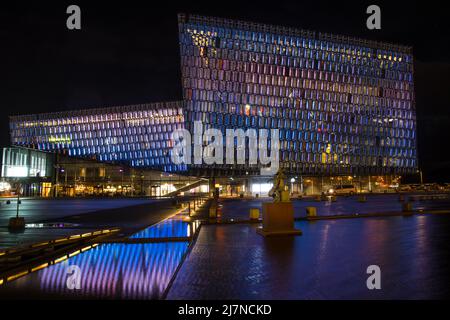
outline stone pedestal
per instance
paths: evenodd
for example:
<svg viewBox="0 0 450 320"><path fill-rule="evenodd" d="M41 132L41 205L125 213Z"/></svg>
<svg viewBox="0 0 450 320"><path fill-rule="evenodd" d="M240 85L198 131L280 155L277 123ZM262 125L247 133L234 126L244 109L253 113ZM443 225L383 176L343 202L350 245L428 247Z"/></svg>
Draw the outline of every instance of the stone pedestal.
<svg viewBox="0 0 450 320"><path fill-rule="evenodd" d="M293 207L291 202L276 202L274 203L263 203L263 207L262 216L263 220L262 224L262 228L258 228L257 231L260 235L265 236L297 235L301 235L303 233L299 230L294 228L294 212Z"/></svg>

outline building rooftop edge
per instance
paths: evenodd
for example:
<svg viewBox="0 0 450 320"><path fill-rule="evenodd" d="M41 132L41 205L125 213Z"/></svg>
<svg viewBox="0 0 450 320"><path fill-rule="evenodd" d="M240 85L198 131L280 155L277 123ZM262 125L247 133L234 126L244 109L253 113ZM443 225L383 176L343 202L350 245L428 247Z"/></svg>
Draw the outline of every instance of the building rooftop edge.
<svg viewBox="0 0 450 320"><path fill-rule="evenodd" d="M213 26L236 28L245 30L261 32L262 31L277 34L283 34L320 40L343 42L353 45L364 46L375 49L394 50L408 54L412 54L412 46L397 44L381 41L370 40L362 38L350 36L318 32L304 29L262 23L233 19L206 16L194 14L178 13L178 22L181 23L192 22L201 23Z"/></svg>
<svg viewBox="0 0 450 320"><path fill-rule="evenodd" d="M60 116L66 114L71 113L74 115L90 115L96 113L101 113L107 111L126 112L131 111L150 110L157 110L160 108L174 106L184 103L184 100L174 100L170 101L150 102L146 103L125 105L117 106L99 107L95 107L83 109L65 110L66 111L49 112L15 115L9 115L9 119L12 120L24 117Z"/></svg>

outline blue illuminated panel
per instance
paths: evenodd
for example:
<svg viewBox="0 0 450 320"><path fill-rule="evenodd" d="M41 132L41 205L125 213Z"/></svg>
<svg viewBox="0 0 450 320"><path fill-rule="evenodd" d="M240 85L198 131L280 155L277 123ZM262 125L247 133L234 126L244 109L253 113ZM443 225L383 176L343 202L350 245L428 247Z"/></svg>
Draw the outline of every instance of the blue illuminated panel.
<svg viewBox="0 0 450 320"><path fill-rule="evenodd" d="M177 129L184 128L183 102L168 102L108 108L20 116L14 116L10 118L10 128L12 144L50 151L65 151L69 156L86 157L93 157L99 161L114 162L124 162L134 167L149 167L156 168L166 171L186 171L186 165L174 165L170 159L170 150L172 146L171 133Z"/></svg>

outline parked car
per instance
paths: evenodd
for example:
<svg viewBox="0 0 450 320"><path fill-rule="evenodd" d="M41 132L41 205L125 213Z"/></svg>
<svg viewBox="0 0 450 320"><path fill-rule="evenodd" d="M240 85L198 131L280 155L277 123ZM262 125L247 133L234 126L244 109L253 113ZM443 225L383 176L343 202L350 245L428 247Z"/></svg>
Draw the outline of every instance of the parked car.
<svg viewBox="0 0 450 320"><path fill-rule="evenodd" d="M351 195L356 194L357 191L355 186L350 184L346 185L338 185L333 187L328 190L328 194L333 195Z"/></svg>

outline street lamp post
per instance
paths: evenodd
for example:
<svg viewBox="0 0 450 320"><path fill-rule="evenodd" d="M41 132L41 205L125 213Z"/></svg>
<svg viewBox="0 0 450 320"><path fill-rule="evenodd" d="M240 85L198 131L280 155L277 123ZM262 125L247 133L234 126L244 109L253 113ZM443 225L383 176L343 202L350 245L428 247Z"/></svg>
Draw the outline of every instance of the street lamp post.
<svg viewBox="0 0 450 320"><path fill-rule="evenodd" d="M300 179L300 188L301 194L303 197L304 190L303 181L303 177L301 174Z"/></svg>
<svg viewBox="0 0 450 320"><path fill-rule="evenodd" d="M293 187L295 180L295 179L293 176L290 180L291 184L291 194L293 194L294 190L293 191Z"/></svg>
<svg viewBox="0 0 450 320"><path fill-rule="evenodd" d="M17 220L19 217L19 213L20 197L20 191L21 187L19 183L17 190L17 203L16 218Z"/></svg>
<svg viewBox="0 0 450 320"><path fill-rule="evenodd" d="M12 231L20 231L24 229L25 229L25 220L22 216L20 219L19 215L20 197L21 186L19 182L17 189L17 200L16 217L12 217L9 219L9 223L8 228Z"/></svg>
<svg viewBox="0 0 450 320"><path fill-rule="evenodd" d="M419 169L418 171L420 178L420 183L423 184L423 175L422 170Z"/></svg>
<svg viewBox="0 0 450 320"><path fill-rule="evenodd" d="M122 168L119 169L119 170L121 174L121 183L122 197L124 194L124 173Z"/></svg>
<svg viewBox="0 0 450 320"><path fill-rule="evenodd" d="M56 170L55 185L55 189L54 196L57 197L58 197L58 192L59 176L59 167L60 169L59 165L55 165Z"/></svg>

